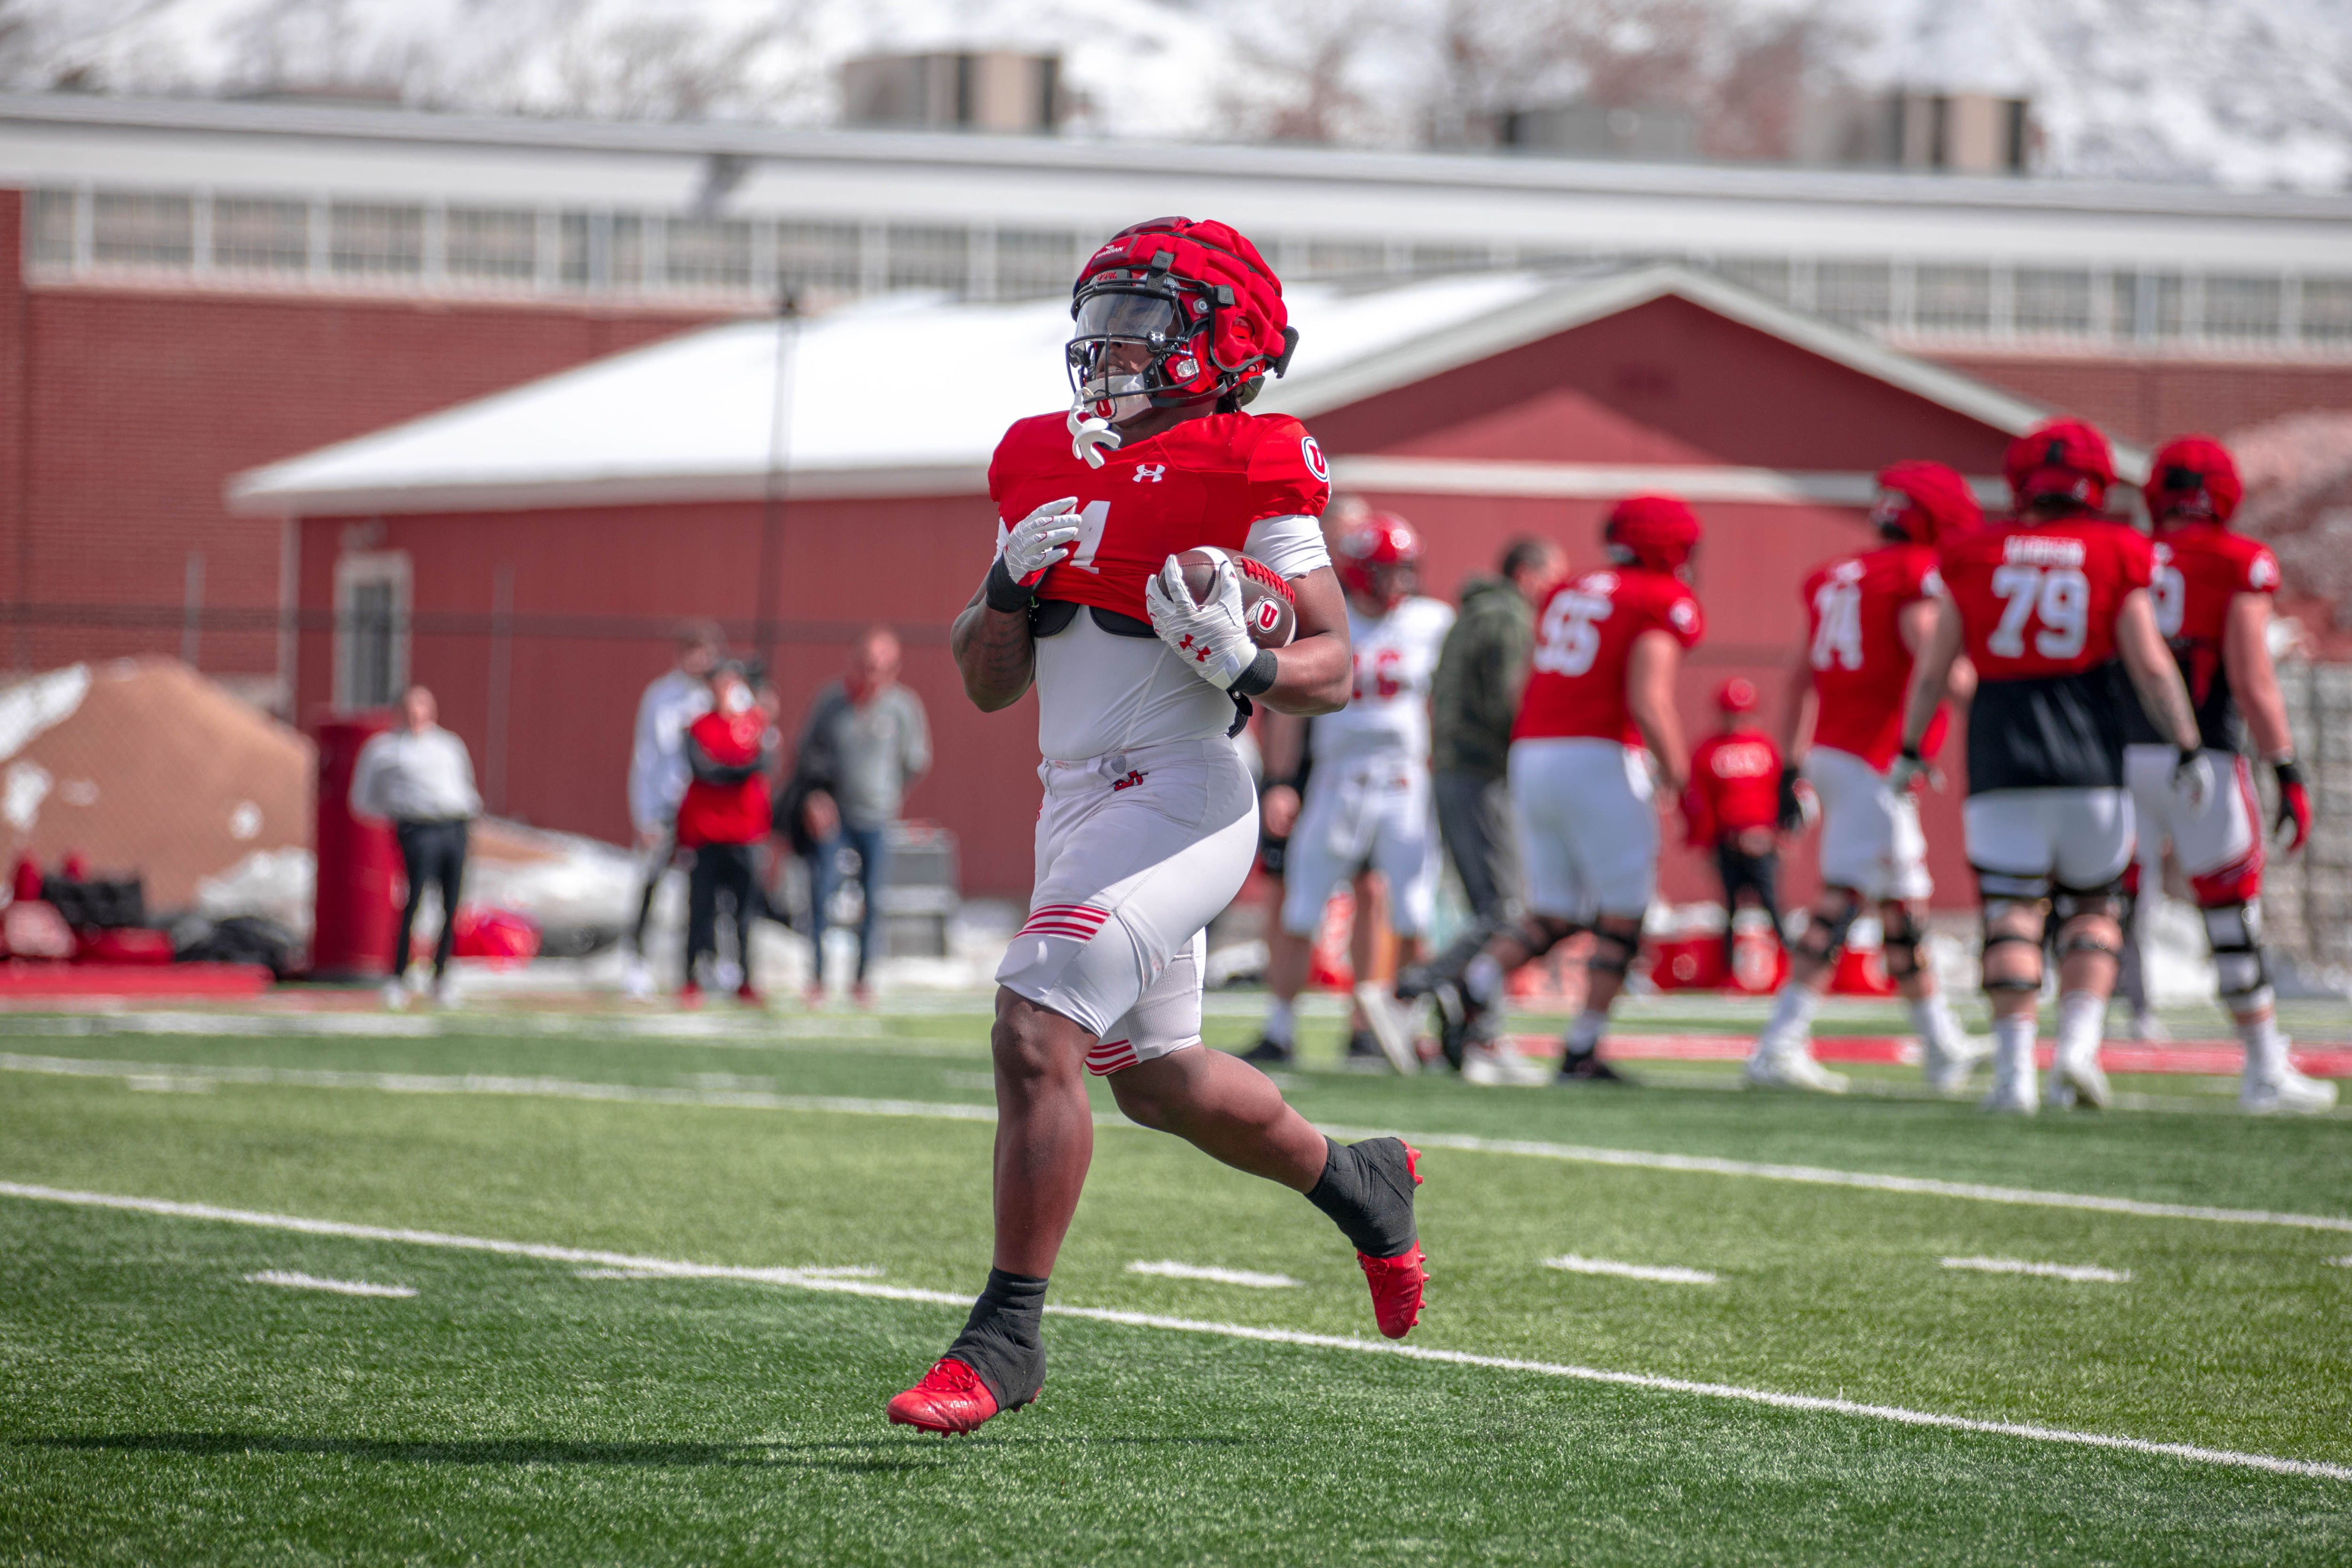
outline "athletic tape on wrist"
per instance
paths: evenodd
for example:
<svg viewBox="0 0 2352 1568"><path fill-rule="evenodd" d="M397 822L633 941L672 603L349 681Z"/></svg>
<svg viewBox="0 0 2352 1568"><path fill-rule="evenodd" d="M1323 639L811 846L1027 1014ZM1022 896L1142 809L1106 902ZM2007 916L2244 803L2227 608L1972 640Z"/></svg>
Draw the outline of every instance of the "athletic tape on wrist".
<svg viewBox="0 0 2352 1568"><path fill-rule="evenodd" d="M1261 649L1250 664L1231 684L1227 690L1238 695L1254 696L1269 690L1277 677L1279 665L1274 649Z"/></svg>

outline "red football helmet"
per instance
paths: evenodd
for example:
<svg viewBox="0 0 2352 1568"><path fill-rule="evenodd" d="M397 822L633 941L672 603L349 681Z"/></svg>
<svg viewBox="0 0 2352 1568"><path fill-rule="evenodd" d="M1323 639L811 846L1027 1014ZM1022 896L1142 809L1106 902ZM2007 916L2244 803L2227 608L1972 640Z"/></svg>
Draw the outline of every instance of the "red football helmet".
<svg viewBox="0 0 2352 1568"><path fill-rule="evenodd" d="M1078 413L1110 421L1133 416L1150 407L1178 407L1230 397L1236 408L1254 398L1265 373L1283 374L1298 337L1287 321L1280 281L1249 240L1223 223L1167 216L1129 226L1108 240L1088 259L1073 288L1074 331L1066 353Z"/></svg>
<svg viewBox="0 0 2352 1568"><path fill-rule="evenodd" d="M2154 455L2145 493L2151 518L2159 523L2172 517L2228 522L2243 497L2242 483L2231 455L2221 444L2206 436L2189 435L2168 441Z"/></svg>
<svg viewBox="0 0 2352 1568"><path fill-rule="evenodd" d="M1754 684L1742 677L1732 677L1718 689L1717 699L1718 709L1727 714L1744 714L1753 711L1758 704L1758 693Z"/></svg>
<svg viewBox="0 0 2352 1568"><path fill-rule="evenodd" d="M1684 501L1668 496L1644 495L1623 499L1613 507L1604 521L1603 540L1611 559L1621 565L1632 565L1669 573L1681 573L1696 551L1702 531L1698 517Z"/></svg>
<svg viewBox="0 0 2352 1568"><path fill-rule="evenodd" d="M1345 587L1376 602L1384 613L1401 602L1418 586L1418 565L1423 549L1420 537L1410 522L1393 513L1374 511L1350 526L1339 540L1335 566Z"/></svg>
<svg viewBox="0 0 2352 1568"><path fill-rule="evenodd" d="M1880 490L1871 515L1881 534L1887 538L1933 546L1941 539L1982 525L1982 510L1966 480L1954 468L1933 461L1906 460L1883 468L1875 478Z"/></svg>
<svg viewBox="0 0 2352 1568"><path fill-rule="evenodd" d="M2011 441L2003 467L2020 513L2039 503L2062 503L2074 512L2102 510L2107 489L2116 480L2111 449L2105 436L2087 422L2069 418L2048 421Z"/></svg>

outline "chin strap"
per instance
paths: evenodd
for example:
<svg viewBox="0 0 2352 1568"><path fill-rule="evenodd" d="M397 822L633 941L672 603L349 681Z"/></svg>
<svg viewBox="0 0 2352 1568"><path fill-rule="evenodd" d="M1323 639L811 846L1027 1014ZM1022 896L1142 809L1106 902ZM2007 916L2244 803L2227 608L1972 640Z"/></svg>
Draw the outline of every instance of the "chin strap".
<svg viewBox="0 0 2352 1568"><path fill-rule="evenodd" d="M1082 459L1092 468L1100 468L1105 464L1104 446L1115 451L1123 444L1123 436L1102 417L1083 412L1087 405L1073 405L1067 416L1067 427L1072 436L1073 455Z"/></svg>

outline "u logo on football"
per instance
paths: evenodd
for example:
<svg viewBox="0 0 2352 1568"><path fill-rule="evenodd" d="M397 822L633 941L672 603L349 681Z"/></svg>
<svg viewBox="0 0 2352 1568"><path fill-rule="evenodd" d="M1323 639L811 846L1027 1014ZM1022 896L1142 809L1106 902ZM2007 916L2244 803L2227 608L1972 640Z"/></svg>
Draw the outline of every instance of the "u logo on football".
<svg viewBox="0 0 2352 1568"><path fill-rule="evenodd" d="M1261 601L1255 613L1254 618L1260 632L1269 633L1274 631L1279 621L1280 608L1274 599L1269 598Z"/></svg>

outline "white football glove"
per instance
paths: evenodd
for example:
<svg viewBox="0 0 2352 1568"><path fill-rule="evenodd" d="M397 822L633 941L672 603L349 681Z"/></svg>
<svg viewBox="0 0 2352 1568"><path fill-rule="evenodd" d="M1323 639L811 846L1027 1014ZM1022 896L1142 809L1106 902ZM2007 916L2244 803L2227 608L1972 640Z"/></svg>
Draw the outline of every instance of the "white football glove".
<svg viewBox="0 0 2352 1568"><path fill-rule="evenodd" d="M1159 574L1146 581L1145 597L1150 621L1156 633L1194 673L1221 690L1228 689L1256 660L1260 652L1247 632L1238 577L1229 558L1219 557L1214 591L1206 605L1195 605L1184 582L1178 556L1170 555Z"/></svg>
<svg viewBox="0 0 2352 1568"><path fill-rule="evenodd" d="M1930 788L1939 790L1943 788L1943 778L1939 771L1910 747L1904 747L1891 764L1886 776L1886 785L1890 793L1899 800L1910 792L1916 782L1924 779Z"/></svg>
<svg viewBox="0 0 2352 1568"><path fill-rule="evenodd" d="M1061 559L1069 546L1082 532L1076 515L1076 497L1066 497L1042 505L1017 524L1003 531L999 549L1008 572L1019 586L1033 586L1049 568Z"/></svg>

